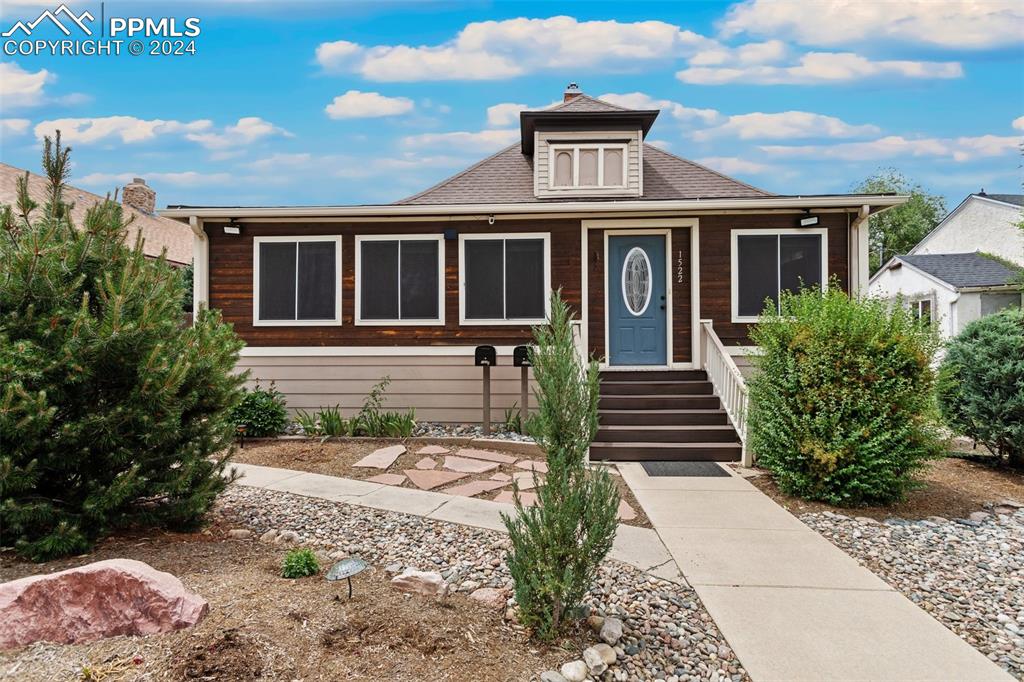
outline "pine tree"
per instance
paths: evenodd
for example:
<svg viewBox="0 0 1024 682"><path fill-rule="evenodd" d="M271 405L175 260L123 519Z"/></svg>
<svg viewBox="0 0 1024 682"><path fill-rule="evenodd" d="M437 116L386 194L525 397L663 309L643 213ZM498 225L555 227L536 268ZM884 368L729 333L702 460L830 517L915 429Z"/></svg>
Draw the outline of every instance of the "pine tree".
<svg viewBox="0 0 1024 682"><path fill-rule="evenodd" d="M514 582L521 621L543 639L556 637L565 622L566 613L577 607L594 582L599 565L611 549L617 527L619 492L607 471L588 468L584 459L598 426L598 364L592 360L585 367L577 357L571 326L572 316L559 291L552 294L550 324L534 329L536 347L532 355L538 411L533 432L539 446L546 453L548 470L545 480L536 488L537 506L524 508L517 493L515 516L501 515L513 542L507 560Z"/></svg>
<svg viewBox="0 0 1024 682"><path fill-rule="evenodd" d="M62 191L69 174L69 149L62 147L59 135L44 142L43 167L50 184L46 203L40 207L28 195L28 174L19 180L17 204L0 208L0 535L1 543L36 561L84 551L106 533L133 524L177 528L194 527L227 483L224 475L233 429L227 414L240 397L241 377L232 373L242 343L216 313L203 310L193 327L182 326L182 280L164 258L146 259L139 241L128 247L121 205L109 197L88 209L81 226L75 227Z"/></svg>

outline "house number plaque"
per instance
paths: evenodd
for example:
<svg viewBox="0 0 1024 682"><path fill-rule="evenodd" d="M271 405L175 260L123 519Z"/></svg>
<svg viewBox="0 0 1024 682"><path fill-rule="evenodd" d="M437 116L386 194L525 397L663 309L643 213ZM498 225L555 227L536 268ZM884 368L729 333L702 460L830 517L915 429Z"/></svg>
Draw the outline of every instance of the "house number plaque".
<svg viewBox="0 0 1024 682"><path fill-rule="evenodd" d="M677 253L677 265L676 269L677 283L684 283L683 253L680 249Z"/></svg>

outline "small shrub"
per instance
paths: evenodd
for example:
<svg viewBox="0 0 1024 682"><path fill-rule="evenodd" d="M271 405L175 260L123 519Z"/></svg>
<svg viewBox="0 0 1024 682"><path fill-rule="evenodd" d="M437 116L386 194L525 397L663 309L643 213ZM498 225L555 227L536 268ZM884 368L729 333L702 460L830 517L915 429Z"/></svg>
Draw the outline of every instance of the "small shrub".
<svg viewBox="0 0 1024 682"><path fill-rule="evenodd" d="M320 565L313 551L307 548L289 550L285 557L282 568L282 577L290 579L295 579L315 575L320 571Z"/></svg>
<svg viewBox="0 0 1024 682"><path fill-rule="evenodd" d="M275 387L273 383L266 389L260 387L258 383L252 390L246 390L241 401L232 412L232 417L236 425L246 427L245 436L250 437L263 437L274 436L284 431L288 423L288 417L285 398Z"/></svg>
<svg viewBox="0 0 1024 682"><path fill-rule="evenodd" d="M755 360L758 370L750 382L749 446L759 457L759 464L772 471L783 492L842 506L888 503L900 499L915 485L913 475L927 460L942 455L932 395L934 373L931 362L939 340L931 325L918 323L903 306L892 306L881 300L849 298L834 281L826 293L809 290L782 296L780 313L769 304L750 337L763 351Z"/></svg>
<svg viewBox="0 0 1024 682"><path fill-rule="evenodd" d="M386 376L371 389L358 414L351 420L350 435L376 437L407 437L411 436L415 423L415 414L413 410L406 413L382 411L383 398L390 381L390 377Z"/></svg>
<svg viewBox="0 0 1024 682"><path fill-rule="evenodd" d="M584 367L577 357L572 335L570 311L557 292L552 294L550 325L535 328L534 374L537 385L536 440L547 456L548 471L544 485L537 488L537 507L524 507L516 495L515 515L501 514L512 544L507 559L523 623L547 641L559 635L569 613L574 613L595 580L598 567L611 548L617 528L618 489L606 470L590 470L583 460L597 429L598 367L594 360Z"/></svg>
<svg viewBox="0 0 1024 682"><path fill-rule="evenodd" d="M504 416L503 429L509 433L516 433L526 435L533 435L532 429L537 428L537 417L536 413L529 413L524 422L521 411L518 407L518 403L514 402L511 408L505 409Z"/></svg>
<svg viewBox="0 0 1024 682"><path fill-rule="evenodd" d="M940 408L947 424L954 430L983 444L993 452L1017 466L1024 466L1024 310L1012 309L984 317L969 324L949 345L941 368L938 394Z"/></svg>

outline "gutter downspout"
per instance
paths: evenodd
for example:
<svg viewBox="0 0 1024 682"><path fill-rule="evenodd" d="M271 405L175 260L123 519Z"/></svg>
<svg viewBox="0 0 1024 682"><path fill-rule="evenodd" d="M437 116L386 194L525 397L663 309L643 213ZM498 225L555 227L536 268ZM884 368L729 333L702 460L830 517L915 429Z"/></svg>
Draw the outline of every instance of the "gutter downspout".
<svg viewBox="0 0 1024 682"><path fill-rule="evenodd" d="M850 284L851 294L864 297L868 292L868 283L870 278L869 253L869 231L870 205L864 204L860 208L857 216L850 226L850 257L851 269Z"/></svg>
<svg viewBox="0 0 1024 682"><path fill-rule="evenodd" d="M204 230L202 219L192 215L189 219L189 225L193 233L193 322L197 319L202 309L208 309L209 268L209 242Z"/></svg>

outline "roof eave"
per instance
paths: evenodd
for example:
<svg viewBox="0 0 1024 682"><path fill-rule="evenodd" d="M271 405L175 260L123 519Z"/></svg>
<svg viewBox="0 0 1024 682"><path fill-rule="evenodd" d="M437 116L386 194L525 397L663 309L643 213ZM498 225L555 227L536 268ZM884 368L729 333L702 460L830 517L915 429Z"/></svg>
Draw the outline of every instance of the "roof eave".
<svg viewBox="0 0 1024 682"><path fill-rule="evenodd" d="M568 120L621 122L625 121L638 120L640 124L642 139L646 138L648 132L659 114L659 110L626 110L622 111L604 111L584 112L562 111L520 111L521 146L524 154L533 154L534 133L537 122L545 120L554 121Z"/></svg>
<svg viewBox="0 0 1024 682"><path fill-rule="evenodd" d="M473 215L512 215L566 213L631 213L669 211L675 212L721 210L770 210L787 209L808 210L832 208L858 208L867 204L875 212L905 203L910 198L905 195L828 195L808 197L801 196L671 200L659 201L628 200L624 201L590 201L549 203L440 204L436 205L418 204L341 206L247 207L169 207L158 212L161 216L178 220L194 217L202 219L288 218L334 218Z"/></svg>

